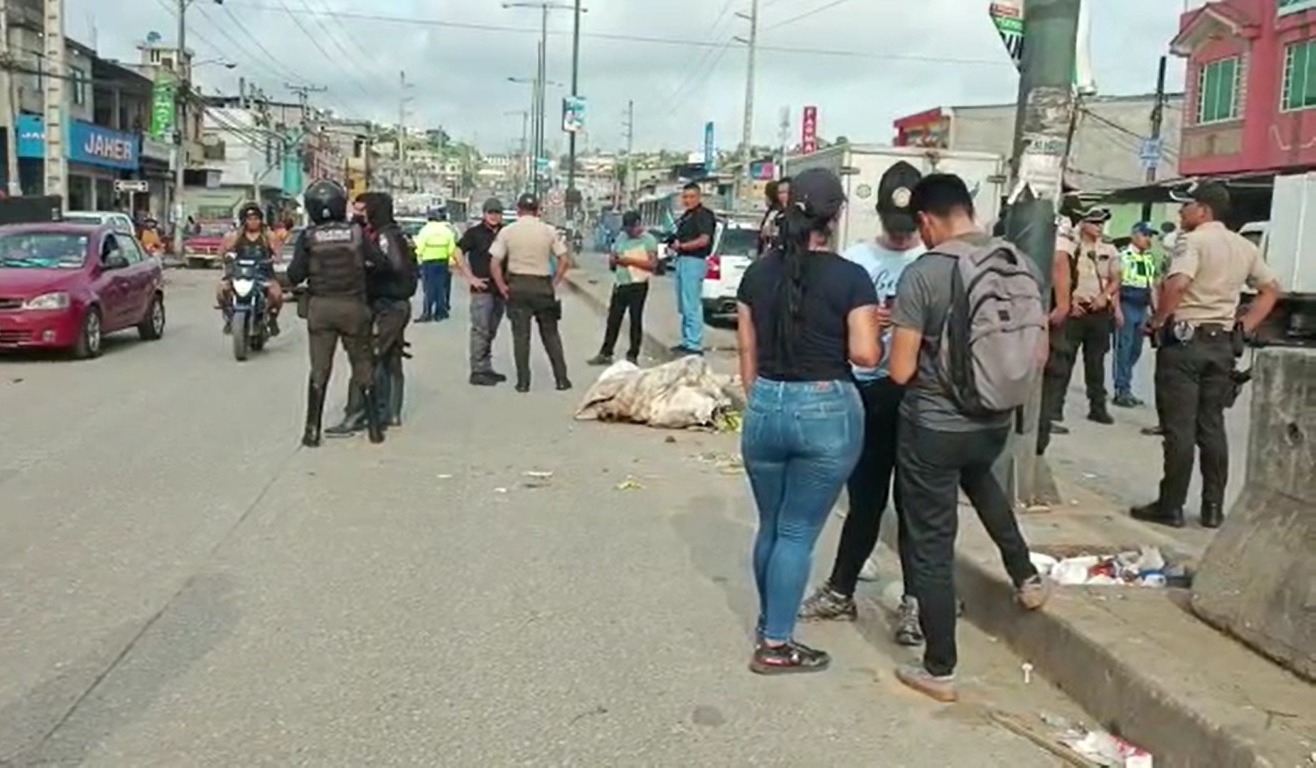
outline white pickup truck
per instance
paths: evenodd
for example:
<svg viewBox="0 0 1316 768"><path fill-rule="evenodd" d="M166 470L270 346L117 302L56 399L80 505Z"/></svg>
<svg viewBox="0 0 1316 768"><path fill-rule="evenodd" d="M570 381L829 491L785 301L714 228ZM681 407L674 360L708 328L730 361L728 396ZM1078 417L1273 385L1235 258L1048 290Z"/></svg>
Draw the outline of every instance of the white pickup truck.
<svg viewBox="0 0 1316 768"><path fill-rule="evenodd" d="M757 254L759 229L750 222L724 219L719 219L713 252L707 259L707 273L702 285L701 296L705 321L734 314L736 310L736 296L742 276Z"/></svg>

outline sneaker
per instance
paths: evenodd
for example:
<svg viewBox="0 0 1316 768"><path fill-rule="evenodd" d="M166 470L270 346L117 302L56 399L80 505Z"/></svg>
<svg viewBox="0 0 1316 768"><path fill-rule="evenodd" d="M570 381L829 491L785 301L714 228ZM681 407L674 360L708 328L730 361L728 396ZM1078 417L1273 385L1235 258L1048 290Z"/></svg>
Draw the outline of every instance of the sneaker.
<svg viewBox="0 0 1316 768"><path fill-rule="evenodd" d="M795 673L820 672L830 665L830 657L826 652L810 648L794 641L790 641L785 644L774 646L765 643L758 646L753 655L749 666L751 671L758 674L769 675Z"/></svg>
<svg viewBox="0 0 1316 768"><path fill-rule="evenodd" d="M802 603L798 616L801 621L855 621L857 617L857 607L852 597L842 595L832 590L828 585L824 584Z"/></svg>
<svg viewBox="0 0 1316 768"><path fill-rule="evenodd" d="M1129 394L1119 394L1114 397L1111 402L1114 406L1122 408L1137 408L1141 403L1138 401Z"/></svg>
<svg viewBox="0 0 1316 768"><path fill-rule="evenodd" d="M916 599L905 595L901 600L898 612L897 624L894 637L897 644L907 647L914 647L924 643L924 637L919 622L919 607Z"/></svg>
<svg viewBox="0 0 1316 768"><path fill-rule="evenodd" d="M950 703L958 701L958 695L954 675L939 676L933 675L920 665L903 665L896 668L895 675L899 681L910 688L926 695L939 702Z"/></svg>
<svg viewBox="0 0 1316 768"><path fill-rule="evenodd" d="M1048 600L1050 593L1050 585L1039 575L1033 575L1016 589L1016 598L1020 605L1027 610L1032 611L1040 609Z"/></svg>
<svg viewBox="0 0 1316 768"><path fill-rule="evenodd" d="M604 354L600 353L587 361L588 365L601 367L611 365L614 361L612 354Z"/></svg>
<svg viewBox="0 0 1316 768"><path fill-rule="evenodd" d="M870 557L865 562L858 577L860 581L873 582L879 580L880 574L875 559Z"/></svg>

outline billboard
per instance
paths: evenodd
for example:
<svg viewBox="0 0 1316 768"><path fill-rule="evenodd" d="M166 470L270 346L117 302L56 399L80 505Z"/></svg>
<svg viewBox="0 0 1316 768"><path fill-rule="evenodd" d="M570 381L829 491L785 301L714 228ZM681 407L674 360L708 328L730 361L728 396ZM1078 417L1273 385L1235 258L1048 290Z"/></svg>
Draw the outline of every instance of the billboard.
<svg viewBox="0 0 1316 768"><path fill-rule="evenodd" d="M149 136L159 141L174 143L176 126L176 109L178 93L178 83L171 72L161 72L153 83L150 131Z"/></svg>
<svg viewBox="0 0 1316 768"><path fill-rule="evenodd" d="M714 169L714 123L710 121L705 124L704 131L704 137L703 160L705 171L711 173Z"/></svg>
<svg viewBox="0 0 1316 768"><path fill-rule="evenodd" d="M817 106L805 106L803 110L803 118L801 126L801 152L806 155L817 151Z"/></svg>
<svg viewBox="0 0 1316 768"><path fill-rule="evenodd" d="M562 130L567 133L583 133L585 129L585 120L586 102L583 97L575 96L563 97L562 106Z"/></svg>
<svg viewBox="0 0 1316 768"><path fill-rule="evenodd" d="M1021 66L1025 37L1024 19L1025 9L1025 0L995 0L989 4L989 15L1017 69ZM1090 40L1091 36L1090 13L1091 1L1081 2L1076 49L1074 84L1079 93L1088 94L1096 93L1096 85L1092 66ZM1305 0L1309 5L1316 4L1313 0Z"/></svg>

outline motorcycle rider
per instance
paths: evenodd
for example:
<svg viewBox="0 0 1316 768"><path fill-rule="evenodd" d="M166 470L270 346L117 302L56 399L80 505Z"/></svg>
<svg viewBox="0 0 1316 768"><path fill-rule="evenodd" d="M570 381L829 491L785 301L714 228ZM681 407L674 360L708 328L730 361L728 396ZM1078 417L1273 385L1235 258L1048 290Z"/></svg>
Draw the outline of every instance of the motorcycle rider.
<svg viewBox="0 0 1316 768"><path fill-rule="evenodd" d="M225 235L221 245L221 252L226 255L232 253L236 259L250 259L259 262L268 304L268 332L271 337L279 335L278 315L283 303L282 291L274 272L274 261L278 252L264 224L264 216L261 206L253 201L242 205L239 211L240 228ZM227 271L217 289L217 302L224 318L223 333L230 334L232 329L232 280Z"/></svg>
<svg viewBox="0 0 1316 768"><path fill-rule="evenodd" d="M369 273L367 294L373 316L374 386L379 395L378 407L382 409L381 419L389 426L400 426L405 387L403 360L406 355L405 329L411 319L411 300L418 286L418 265L414 250L394 218L393 199L388 193L366 192L358 196L354 206L354 220L364 219L367 237L381 254L382 264ZM343 422L326 430L324 434L335 437L352 435L367 425L369 405L362 399L360 388L354 387L349 393L348 404Z"/></svg>
<svg viewBox="0 0 1316 768"><path fill-rule="evenodd" d="M371 345L370 310L367 300L368 271L381 259L361 226L346 221L347 193L342 186L332 180L321 180L310 185L304 193L305 206L312 224L297 241L293 258L288 269L288 278L292 286L307 282L307 320L310 360L306 418L302 445L315 448L321 441L321 423L326 389L331 375L335 347L340 339L349 358L353 388L361 393L370 442L383 442L384 434L373 379Z"/></svg>

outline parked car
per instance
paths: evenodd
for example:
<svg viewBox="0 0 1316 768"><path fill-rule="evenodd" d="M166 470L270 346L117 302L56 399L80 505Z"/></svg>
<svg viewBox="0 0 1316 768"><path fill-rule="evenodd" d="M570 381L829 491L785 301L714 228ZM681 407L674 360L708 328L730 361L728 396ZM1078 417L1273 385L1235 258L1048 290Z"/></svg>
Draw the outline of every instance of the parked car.
<svg viewBox="0 0 1316 768"><path fill-rule="evenodd" d="M64 213L63 218L66 222L84 224L107 225L117 233L135 237L137 233L133 220L127 214L115 212L77 211L69 211Z"/></svg>
<svg viewBox="0 0 1316 768"><path fill-rule="evenodd" d="M736 296L739 284L745 270L756 257L758 247L759 229L750 222L719 220L712 254L707 259L707 273L702 285L701 297L704 316L707 321L736 312Z"/></svg>
<svg viewBox="0 0 1316 768"><path fill-rule="evenodd" d="M143 340L159 340L165 329L164 285L163 270L159 260L147 256L135 238L115 231L110 225L47 223L0 226L0 350L25 349L67 349L77 358L93 358L101 355L103 335L134 328Z"/></svg>
<svg viewBox="0 0 1316 768"><path fill-rule="evenodd" d="M202 268L222 264L223 255L221 248L224 237L234 228L233 222L226 220L209 220L198 222L196 231L187 234L184 239L184 249L187 266L193 268Z"/></svg>

